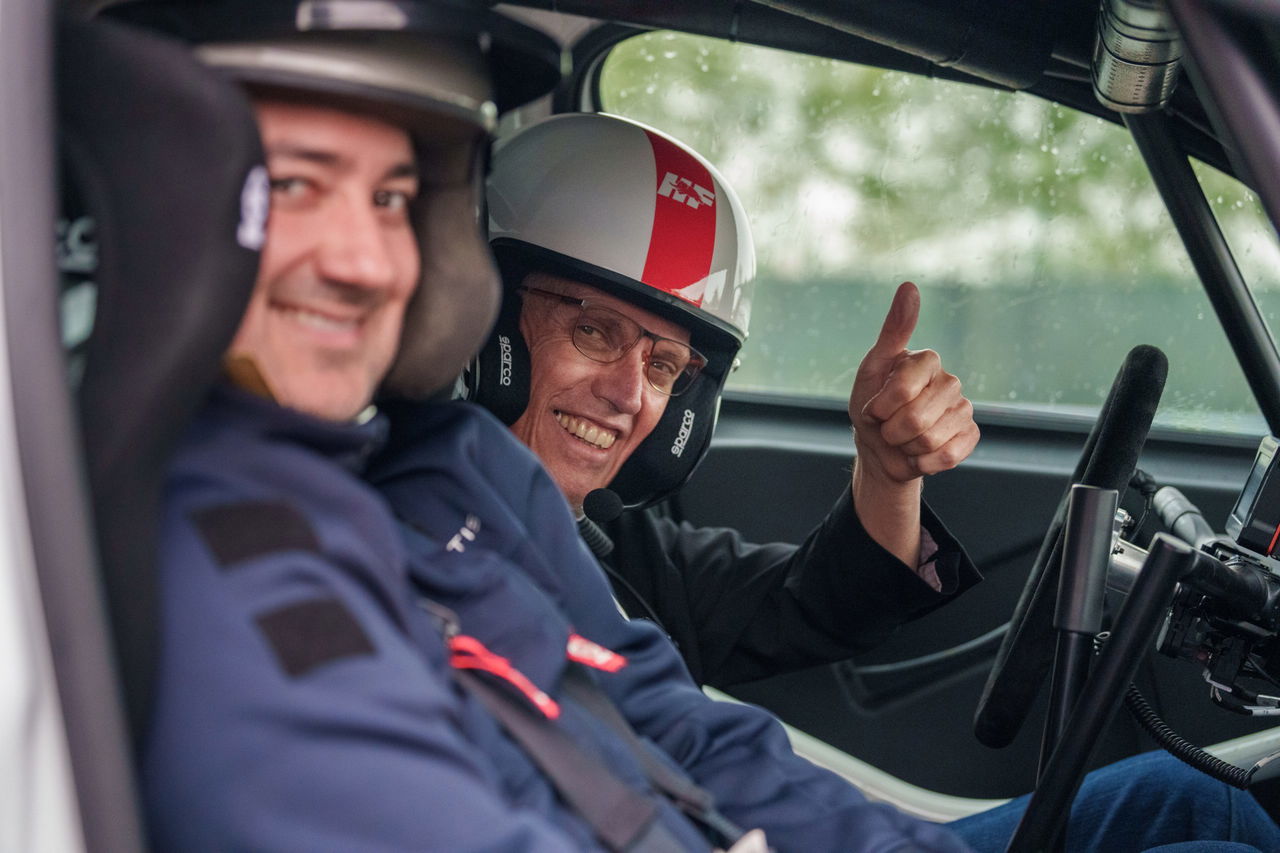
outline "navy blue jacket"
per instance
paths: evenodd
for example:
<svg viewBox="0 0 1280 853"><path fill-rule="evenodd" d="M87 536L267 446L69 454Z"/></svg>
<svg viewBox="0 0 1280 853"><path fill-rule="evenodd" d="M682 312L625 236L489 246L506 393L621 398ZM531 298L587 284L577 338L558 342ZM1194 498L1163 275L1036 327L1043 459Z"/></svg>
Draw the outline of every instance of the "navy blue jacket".
<svg viewBox="0 0 1280 853"><path fill-rule="evenodd" d="M361 426L324 424L233 390L221 390L202 412L178 455L169 488L161 551L162 647L153 725L144 746L143 785L153 844L161 850L453 851L598 849L586 825L560 802L545 779L477 702L457 687L441 632L440 605L454 611L459 628L507 658L558 706L558 724L640 792L647 789L636 760L610 729L573 704L560 690L569 634L574 631L625 656L627 665L598 679L636 729L717 796L729 817L749 826L762 825L778 849L960 850L950 833L867 803L843 782L790 755L781 729L759 710L710 702L689 681L674 650L652 626L622 620L552 481L497 421L454 403L424 409L422 439L377 467L387 493L418 530L397 522L386 501L355 475L380 436L380 420ZM661 819L687 849L707 849L696 829L664 804Z"/></svg>
<svg viewBox="0 0 1280 853"><path fill-rule="evenodd" d="M521 641L517 626L550 618L547 604L566 617L576 632L626 657L628 664L614 673L597 673L598 681L637 731L716 797L722 811L742 827L764 827L771 844L779 850L959 850L965 847L946 830L899 814L887 806L870 804L846 782L794 755L780 725L758 708L711 701L694 685L672 643L648 622L623 618L615 605L607 581L580 538L566 501L533 455L487 412L466 404L449 402L398 412L394 442L372 466L368 476L388 498L396 512L432 540L451 539L469 551L490 550L533 583L538 595L501 601L487 582L472 581L465 592L433 590L435 598L458 612L464 626L526 671L547 671L539 656L556 654ZM451 538L468 526L467 517L480 521L471 537Z"/></svg>
<svg viewBox="0 0 1280 853"><path fill-rule="evenodd" d="M160 559L161 651L153 720L143 751L142 782L153 848L164 851L552 851L597 849L589 829L561 805L544 779L483 708L456 687L437 619L422 607L411 573L429 564L435 578L493 579L500 563L491 556L420 547L419 565L410 571L400 526L381 497L353 474L386 431L381 420L357 427L322 423L229 388L216 392L179 450L169 485ZM603 752L634 782L640 775L623 751L563 702L574 736ZM564 625L548 620L533 627L532 643L563 643ZM665 817L691 849L698 849L700 834L668 810Z"/></svg>

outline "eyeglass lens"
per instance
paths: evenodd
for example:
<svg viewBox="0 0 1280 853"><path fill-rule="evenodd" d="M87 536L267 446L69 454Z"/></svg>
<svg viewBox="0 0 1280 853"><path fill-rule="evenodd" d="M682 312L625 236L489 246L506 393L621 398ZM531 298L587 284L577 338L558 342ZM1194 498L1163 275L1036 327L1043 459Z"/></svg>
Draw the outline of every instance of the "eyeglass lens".
<svg viewBox="0 0 1280 853"><path fill-rule="evenodd" d="M633 320L611 309L587 304L582 308L573 330L573 343L582 354L598 362L609 363L620 359L644 334L643 328ZM648 381L659 392L670 395L679 394L689 386L703 364L688 345L660 337L654 341L652 349L645 361L645 374Z"/></svg>

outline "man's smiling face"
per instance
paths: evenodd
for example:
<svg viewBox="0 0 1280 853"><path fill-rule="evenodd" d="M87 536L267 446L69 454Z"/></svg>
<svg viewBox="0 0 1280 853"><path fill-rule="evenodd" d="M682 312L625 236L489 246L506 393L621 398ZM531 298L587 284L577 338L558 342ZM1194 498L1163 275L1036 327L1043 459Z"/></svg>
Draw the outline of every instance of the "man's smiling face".
<svg viewBox="0 0 1280 853"><path fill-rule="evenodd" d="M280 404L330 420L352 419L367 405L397 351L405 309L419 278L420 258L408 208L419 187L411 144L405 131L375 119L333 109L261 99L255 104L271 179L272 205L258 279L247 312L230 348L230 355L250 358Z"/></svg>
<svg viewBox="0 0 1280 853"><path fill-rule="evenodd" d="M608 485L629 456L652 431L665 410L669 398L653 388L645 378L644 366L652 343L643 337L617 362L603 364L586 358L572 343L572 327L580 309L551 299L526 296L519 325L530 350L531 366L529 407L511 427L516 436L538 455L573 507L580 508L587 493ZM687 343L690 334L677 324L588 286L557 276L535 272L526 278L524 285L590 301L622 313L653 333Z"/></svg>

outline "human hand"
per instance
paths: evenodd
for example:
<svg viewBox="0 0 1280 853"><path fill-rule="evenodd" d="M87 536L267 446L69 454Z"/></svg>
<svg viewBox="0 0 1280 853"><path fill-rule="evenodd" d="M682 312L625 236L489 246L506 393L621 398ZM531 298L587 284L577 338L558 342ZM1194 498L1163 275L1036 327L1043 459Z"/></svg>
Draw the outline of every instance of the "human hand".
<svg viewBox="0 0 1280 853"><path fill-rule="evenodd" d="M927 475L955 467L970 454L980 437L971 402L962 395L959 378L943 369L940 356L933 350L910 350L906 347L920 314L920 293L911 281L899 285L877 340L859 365L848 404L862 474L884 483L906 484Z"/></svg>

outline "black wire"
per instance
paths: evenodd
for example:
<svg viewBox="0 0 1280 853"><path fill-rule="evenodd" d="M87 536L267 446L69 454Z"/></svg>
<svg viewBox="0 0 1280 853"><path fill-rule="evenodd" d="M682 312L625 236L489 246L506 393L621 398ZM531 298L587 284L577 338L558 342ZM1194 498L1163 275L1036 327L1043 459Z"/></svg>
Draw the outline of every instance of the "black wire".
<svg viewBox="0 0 1280 853"><path fill-rule="evenodd" d="M990 644L1003 637L1011 625L1007 622L984 634L955 646L932 653L909 659L881 664L863 665L853 664L853 669L860 675L880 675L894 673L926 666L949 660Z"/></svg>
<svg viewBox="0 0 1280 853"><path fill-rule="evenodd" d="M1134 527L1134 534L1141 530L1148 518L1153 505L1153 498L1147 498L1144 502L1141 515Z"/></svg>
<svg viewBox="0 0 1280 853"><path fill-rule="evenodd" d="M1143 470L1136 468L1129 482L1130 487L1136 489L1144 499L1142 514L1134 527L1134 535L1136 536L1146 522L1153 506L1154 493L1159 489L1159 484L1153 477Z"/></svg>
<svg viewBox="0 0 1280 853"><path fill-rule="evenodd" d="M577 520L580 534L595 556L598 564L615 583L615 587L620 586L634 598L645 612L645 617L652 621L675 643L674 639L645 597L624 577L608 563L607 558L614 550L614 545L607 533L588 517Z"/></svg>
<svg viewBox="0 0 1280 853"><path fill-rule="evenodd" d="M1264 666L1260 661L1256 652L1250 652L1242 663L1242 671L1246 675L1263 679L1273 684L1276 683L1275 679L1265 671Z"/></svg>
<svg viewBox="0 0 1280 853"><path fill-rule="evenodd" d="M1176 758L1224 783L1240 789L1246 789L1260 764L1248 770L1234 766L1206 752L1174 732L1151 708L1136 686L1131 684L1126 691L1124 699L1126 707L1142 727L1156 740L1159 745Z"/></svg>
<svg viewBox="0 0 1280 853"><path fill-rule="evenodd" d="M1136 685L1130 682L1124 696L1124 705L1142 728L1164 749L1179 760L1233 787L1246 790L1256 770L1272 759L1266 758L1247 771L1219 759L1174 732L1152 708ZM1108 631L1094 637L1094 654L1100 654L1110 636Z"/></svg>
<svg viewBox="0 0 1280 853"><path fill-rule="evenodd" d="M670 638L670 633L649 603L619 572L602 560L598 560L599 564L609 577L620 585L637 600L645 612L645 617L654 622Z"/></svg>
<svg viewBox="0 0 1280 853"><path fill-rule="evenodd" d="M1280 687L1280 681L1268 672L1263 664L1259 662L1256 654L1250 654L1246 661L1254 670L1254 676L1276 687Z"/></svg>

